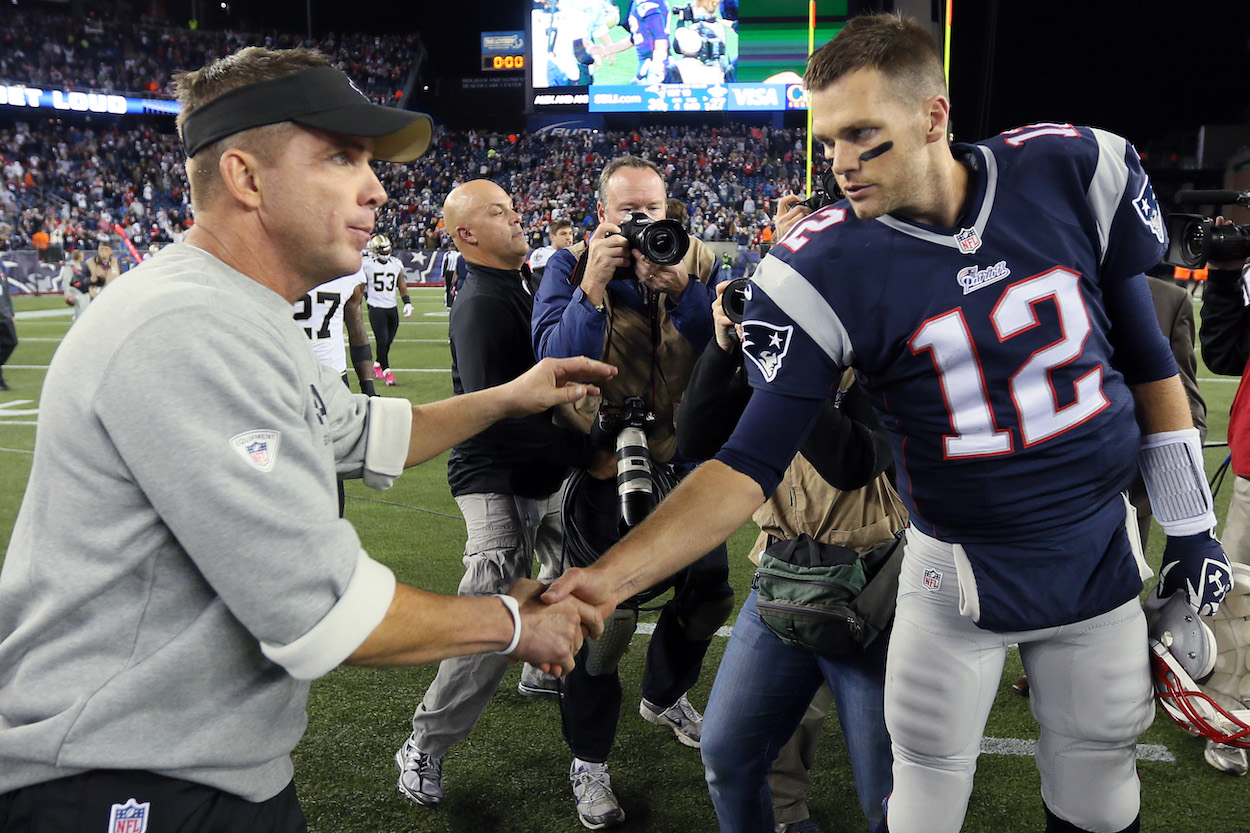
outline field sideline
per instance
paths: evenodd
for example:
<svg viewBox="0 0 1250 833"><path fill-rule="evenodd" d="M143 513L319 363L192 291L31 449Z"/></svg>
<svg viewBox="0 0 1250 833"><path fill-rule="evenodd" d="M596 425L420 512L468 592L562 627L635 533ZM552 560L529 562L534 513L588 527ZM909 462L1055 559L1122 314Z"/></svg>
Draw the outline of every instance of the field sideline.
<svg viewBox="0 0 1250 833"><path fill-rule="evenodd" d="M313 833L483 833L497 830L518 833L583 830L574 811L567 776L570 755L560 737L559 712L551 701L534 702L515 693L520 670L513 668L472 737L451 751L444 763L446 799L434 812L411 804L396 791L393 755L410 730L410 714L434 675L434 667L387 670L342 668L313 683L307 735L295 753L297 786ZM392 567L400 580L440 592L455 592L462 571L463 525L446 483L445 455L405 474L390 491L378 493L349 481L346 513L370 554ZM711 833L717 829L697 752L680 745L669 731L643 722L636 713L645 632L621 664L625 695L617 744L610 761L613 783L627 816L623 831ZM1143 791L1143 830L1171 833L1250 833L1250 781L1220 774L1203 763L1201 742L1184 734L1160 711L1138 750ZM20 344L3 372L12 390L0 393L0 547L6 548L31 465L40 388L51 356L71 323L60 296L36 298L14 297ZM965 830L973 833L1044 829L1031 743L1037 732L1025 701L1006 687L1020 672L1018 657L1012 653L989 723ZM378 389L381 394L425 402L451 395L446 312L441 289L413 287L414 316L401 322L391 361L400 386ZM827 833L863 833L866 827L854 793L840 737L832 722L819 754L809 801L813 816ZM1212 375L1200 361L1200 386L1208 405L1209 443L1223 443L1236 380ZM744 555L756 531L749 526L730 541L731 580L741 599L751 584L751 568ZM691 700L702 709L725 641L717 638ZM1207 475L1213 474L1228 452L1220 445L1206 451ZM1148 554L1157 569L1163 535L1156 527ZM1231 483L1217 495L1217 516L1224 518ZM66 508L48 507L47 522L58 523Z"/></svg>

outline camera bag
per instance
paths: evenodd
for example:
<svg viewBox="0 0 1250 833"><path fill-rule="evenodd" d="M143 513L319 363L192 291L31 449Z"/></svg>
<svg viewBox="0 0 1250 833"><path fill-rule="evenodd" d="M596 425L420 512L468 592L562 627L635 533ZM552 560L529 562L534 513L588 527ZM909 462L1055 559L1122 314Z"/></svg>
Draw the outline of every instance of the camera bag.
<svg viewBox="0 0 1250 833"><path fill-rule="evenodd" d="M833 657L865 648L888 627L893 618L902 556L904 531L900 530L893 538L862 552L814 540L805 533L794 539L776 543L760 554L760 565L753 578L753 588L758 591L757 604L760 621L786 644Z"/></svg>

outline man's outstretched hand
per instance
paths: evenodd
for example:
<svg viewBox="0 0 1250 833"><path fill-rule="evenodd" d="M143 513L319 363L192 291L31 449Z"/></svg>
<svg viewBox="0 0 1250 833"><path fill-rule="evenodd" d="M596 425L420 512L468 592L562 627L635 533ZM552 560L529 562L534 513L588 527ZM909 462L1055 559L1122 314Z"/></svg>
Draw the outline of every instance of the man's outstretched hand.
<svg viewBox="0 0 1250 833"><path fill-rule="evenodd" d="M612 378L617 372L616 367L585 357L545 358L520 376L500 387L505 394L509 417L519 417L541 412L557 405L576 401L586 395L600 393L598 385Z"/></svg>

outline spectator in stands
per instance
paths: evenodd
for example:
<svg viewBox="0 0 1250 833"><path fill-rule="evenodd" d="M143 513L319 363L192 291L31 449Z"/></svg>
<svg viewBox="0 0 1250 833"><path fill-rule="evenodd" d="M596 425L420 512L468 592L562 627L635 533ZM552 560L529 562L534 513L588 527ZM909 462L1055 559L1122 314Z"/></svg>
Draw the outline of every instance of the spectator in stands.
<svg viewBox="0 0 1250 833"><path fill-rule="evenodd" d="M720 264L711 248L702 240L691 235L689 242L689 248L680 266L690 275L719 274ZM669 198L666 202L666 218L680 223L689 234L689 212L684 203L674 198Z"/></svg>
<svg viewBox="0 0 1250 833"><path fill-rule="evenodd" d="M718 264L713 256L704 273L691 274L682 264L662 267L645 259L618 231L631 212L643 212L654 221L666 218L667 198L663 174L654 163L628 154L607 163L599 177L598 227L591 238L552 256L534 304L533 339L536 356L590 356L618 366L618 375L604 387L603 405L622 406L628 397L641 397L656 419L647 436L651 456L657 466L672 462L678 477L691 470L694 464L675 456L676 407L698 354L712 337L711 303ZM682 744L699 747L702 718L686 695L698 678L711 637L733 609L726 550L723 544L702 556L676 583L675 595L664 607L648 647L639 712L645 720L672 729ZM637 624L637 604L627 602L616 610L605 634L580 653L577 667L564 681L560 705L564 736L573 754L570 777L580 821L592 829L621 824L625 815L612 789L607 764L619 719L622 691L616 666ZM619 499L615 478L602 472L579 472L567 484L565 529L574 524L591 549L602 552L619 538ZM597 402L563 412L568 421L589 433L599 410Z"/></svg>

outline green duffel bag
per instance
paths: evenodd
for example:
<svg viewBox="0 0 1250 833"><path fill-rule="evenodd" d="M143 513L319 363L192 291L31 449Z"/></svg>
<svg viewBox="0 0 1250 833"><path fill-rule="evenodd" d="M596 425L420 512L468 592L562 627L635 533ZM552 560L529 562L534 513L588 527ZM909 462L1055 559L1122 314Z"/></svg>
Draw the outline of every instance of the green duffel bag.
<svg viewBox="0 0 1250 833"><path fill-rule="evenodd" d="M889 626L893 617L903 550L902 530L894 538L862 552L836 545L817 542L804 533L793 540L777 542L762 553L752 586L758 591L757 606L760 620L786 644L831 656L864 649Z"/></svg>

